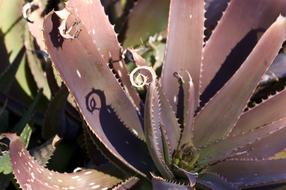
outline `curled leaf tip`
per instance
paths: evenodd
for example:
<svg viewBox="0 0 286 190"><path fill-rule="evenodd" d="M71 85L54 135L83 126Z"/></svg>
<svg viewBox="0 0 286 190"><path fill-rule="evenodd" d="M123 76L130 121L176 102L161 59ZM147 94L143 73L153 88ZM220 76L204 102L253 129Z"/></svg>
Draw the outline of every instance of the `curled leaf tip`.
<svg viewBox="0 0 286 190"><path fill-rule="evenodd" d="M22 9L22 14L24 19L31 23L35 22L29 19L29 15L34 11L39 8L39 5L37 3L33 2L29 2L25 4Z"/></svg>
<svg viewBox="0 0 286 190"><path fill-rule="evenodd" d="M130 80L132 85L137 88L141 88L152 83L156 78L156 74L152 67L144 66L140 66L136 68L130 73Z"/></svg>
<svg viewBox="0 0 286 190"><path fill-rule="evenodd" d="M67 39L74 39L78 37L81 30L80 27L80 21L76 18L72 18L75 20L73 20L71 25L69 28L67 23L69 18L70 18L71 14L67 9L63 9L59 11L55 11L56 14L60 17L61 21L61 23L59 27L58 27L60 35L64 38Z"/></svg>

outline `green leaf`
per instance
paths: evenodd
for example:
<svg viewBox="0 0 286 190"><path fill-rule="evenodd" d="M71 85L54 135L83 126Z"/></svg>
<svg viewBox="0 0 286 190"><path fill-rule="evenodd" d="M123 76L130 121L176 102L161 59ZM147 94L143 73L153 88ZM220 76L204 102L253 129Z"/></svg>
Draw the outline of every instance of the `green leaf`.
<svg viewBox="0 0 286 190"><path fill-rule="evenodd" d="M37 54L41 50L37 48L36 42L34 38L32 36L27 29L25 36L25 46L27 49L26 53L27 57L28 63L27 63L31 72L33 78L35 82L37 87L43 89L43 93L49 100L51 97L51 91L48 84L47 77L45 72L45 68L43 68L43 64L44 66L45 67L48 63L43 61L45 60L43 58L39 58Z"/></svg>
<svg viewBox="0 0 286 190"><path fill-rule="evenodd" d="M124 44L125 47L131 47L139 44L144 41L150 36L160 32L167 27L169 6L170 0L140 0L131 11L128 17L128 21Z"/></svg>
<svg viewBox="0 0 286 190"><path fill-rule="evenodd" d="M9 55L9 62L13 62L18 53L24 45L24 37L23 39L24 34L25 22L22 18L22 7L24 3L24 0L13 0L9 1L0 1L0 6L1 10L0 19L1 21L0 26L0 30L4 33L3 37L1 34L1 40L3 40L1 43L5 44L5 48L6 48ZM16 75L17 82L26 94L31 97L32 93L29 87L27 75L25 68L25 61L24 56L20 63L19 69ZM2 63L7 65L8 63Z"/></svg>
<svg viewBox="0 0 286 190"><path fill-rule="evenodd" d="M44 123L44 125L42 129L42 134L43 138L48 139L50 138L56 134L60 132L61 127L65 127L66 123L65 112L65 107L69 93L69 92L65 85L62 85L61 87L55 95L55 96L51 101L46 112Z"/></svg>
<svg viewBox="0 0 286 190"><path fill-rule="evenodd" d="M6 175L12 173L12 167L10 158L9 153L9 151L1 151L2 155L0 157L0 173L2 173ZM29 143L30 138L32 133L32 128L30 126L26 126L21 133L20 137L25 145L27 147Z"/></svg>
<svg viewBox="0 0 286 190"><path fill-rule="evenodd" d="M7 66L6 70L1 73L0 76L0 91L3 93L7 93L11 87L15 79L15 76L18 70L21 63L21 61L24 57L25 49L26 48L22 47L15 58L11 64Z"/></svg>
<svg viewBox="0 0 286 190"><path fill-rule="evenodd" d="M22 117L20 121L18 122L14 128L14 131L18 131L16 132L22 131L27 124L28 123L30 122L34 115L37 110L37 109L41 102L41 100L43 96L42 91L40 91L35 98L32 104L31 105Z"/></svg>
<svg viewBox="0 0 286 190"><path fill-rule="evenodd" d="M26 126L23 130L20 135L20 137L25 145L26 145L26 149L28 145L31 137L32 132L32 128L28 125L26 125Z"/></svg>
<svg viewBox="0 0 286 190"><path fill-rule="evenodd" d="M0 173L2 173L6 175L12 173L12 167L9 155L9 152L7 151L3 151L1 156L0 157Z"/></svg>

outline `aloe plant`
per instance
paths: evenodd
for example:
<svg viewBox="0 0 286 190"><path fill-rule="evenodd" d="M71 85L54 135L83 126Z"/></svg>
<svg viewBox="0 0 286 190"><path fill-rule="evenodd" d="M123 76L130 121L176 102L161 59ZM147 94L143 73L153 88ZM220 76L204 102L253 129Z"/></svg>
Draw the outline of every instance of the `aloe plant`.
<svg viewBox="0 0 286 190"><path fill-rule="evenodd" d="M166 48L161 75L154 71L146 61L132 50L130 50L136 67L130 75L122 57L123 51L117 40L117 36L110 23L99 0L69 0L63 10L53 12L46 16L43 25L43 33L46 49L57 70L71 93L75 98L80 112L88 128L87 136L90 150L94 150L96 145L114 165L126 173L120 177L93 169L87 169L69 174L50 171L37 163L29 154L18 136L10 133L2 134L10 140L9 150L14 176L22 189L129 189L140 180L147 184L151 181L153 189L241 189L285 183L286 177L285 158L276 156L286 148L285 135L285 111L286 91L284 90L246 111L247 105L262 77L278 54L286 38L286 18L279 15L286 13L284 0L255 0L249 1L231 0L222 17L208 40L204 42L204 1L174 0L170 1ZM265 31L255 46L243 60L240 67L232 67L227 59L241 40L253 29L264 29ZM140 97L137 90L144 91L148 90L145 99Z"/></svg>

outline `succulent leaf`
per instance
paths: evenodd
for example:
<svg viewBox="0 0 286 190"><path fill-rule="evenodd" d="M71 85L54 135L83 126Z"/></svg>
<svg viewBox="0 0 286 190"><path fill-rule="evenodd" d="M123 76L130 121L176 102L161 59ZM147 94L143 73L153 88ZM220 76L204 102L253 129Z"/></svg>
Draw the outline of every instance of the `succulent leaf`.
<svg viewBox="0 0 286 190"><path fill-rule="evenodd" d="M181 80L184 96L184 116L183 131L181 135L182 135L180 141L180 145L188 144L189 145L193 145L193 121L195 110L195 92L194 85L190 74L186 71L178 74L182 77Z"/></svg>
<svg viewBox="0 0 286 190"><path fill-rule="evenodd" d="M69 90L76 103L72 106L78 109L83 119L84 135L77 138L79 143L84 139L90 162L82 165L92 164L95 168L67 174L62 174L43 168L55 150L54 142L49 142L33 152L40 159L40 164L30 155L16 134L4 134L10 141L9 151L13 172L22 190L40 189L129 189L142 179L134 189L150 189L151 184L154 189L242 189L282 183L286 184L285 159L281 159L281 151L285 149L286 122L285 89L252 109L247 107L258 97L262 78L279 52L283 55L286 37L286 18L278 15L286 13L285 0L254 0L250 2L219 0L159 0L155 2L148 0L115 1L91 0L47 1L47 7L42 6L43 0L35 0L24 5L24 18L28 20L29 29L36 39L26 38L26 47L33 50L28 52L28 61L39 61L33 51L42 55L37 46L45 47L51 59L46 56L44 62L48 68L31 68L32 73L36 75L46 72L47 78L35 78L38 86L51 87L50 95L54 96L48 109L42 130L44 137L49 138L57 132L62 137L59 125L69 126L65 132L72 132L69 124L79 126L77 112L65 106ZM162 53L165 45L165 33L159 33L150 37L144 47L137 50L145 52L139 55L134 49L122 50L113 27L108 20L114 21L124 11L118 23L125 19L132 3L136 6L129 15L127 28L123 28L120 38L127 34L125 44L136 44L140 40L145 40L149 32L161 31L165 24L163 16L167 13L169 3L169 14L165 57ZM60 142L49 166L53 167L53 161L68 163L77 146L66 147L65 141ZM31 107L22 118L15 130L19 131L30 122L41 99L42 92L37 95ZM51 65L51 60L62 78L56 83ZM5 63L9 63L9 53L3 45ZM0 102L7 101L7 105L11 104L10 97L2 97L0 92ZM51 3L56 9L45 17L41 17L50 9ZM61 2L65 8L60 8L55 5ZM63 81L68 88L58 86ZM0 38L0 51L4 36ZM31 10L25 10L29 5L33 5ZM43 158L42 151L48 151ZM52 124L55 128L49 133ZM108 5L105 10L102 4ZM215 15L213 19L208 13ZM265 29L264 35L259 34ZM146 17L146 10L150 11ZM153 173L165 178L157 177Z"/></svg>
<svg viewBox="0 0 286 190"><path fill-rule="evenodd" d="M260 82L260 85L266 85L272 82L277 82L282 79L285 78L286 78L286 69L285 71L286 65L286 54L284 53L280 53L275 59L273 63L270 67L268 71L265 74Z"/></svg>
<svg viewBox="0 0 286 190"><path fill-rule="evenodd" d="M113 111L111 109L111 113L103 112L102 113L106 118L103 122L102 128L97 129L96 133L92 132L89 134L94 146L96 145L104 156L119 168L122 169L133 172L135 172L144 177L151 171L155 170L154 164L148 152L147 146L146 146L145 142L139 140L126 129L117 118ZM99 136L102 138L98 138L95 133L100 135L104 134L106 136ZM113 128L115 125L118 129L115 133ZM103 137L107 138L110 141L106 141ZM95 151L93 156L98 156ZM107 142L111 144L110 146ZM118 159L118 155L120 156Z"/></svg>
<svg viewBox="0 0 286 190"><path fill-rule="evenodd" d="M216 26L228 4L230 0L206 0L205 3L206 15L205 13L206 20L205 24L206 30L208 34L207 35L206 37L210 37L208 35L210 35L214 28Z"/></svg>
<svg viewBox="0 0 286 190"><path fill-rule="evenodd" d="M285 106L280 106L286 103L286 90L284 90L269 98L265 101L252 109L242 114L234 128L230 134L231 136L235 136L240 134L245 133L263 125L285 117L286 110Z"/></svg>
<svg viewBox="0 0 286 190"><path fill-rule="evenodd" d="M226 178L229 182L233 183L236 187L241 188L253 187L261 185L268 185L276 183L285 183L286 176L285 173L285 165L286 159L280 159L278 160L229 160L219 164L213 166L209 168L209 171L218 173L219 174Z"/></svg>
<svg viewBox="0 0 286 190"><path fill-rule="evenodd" d="M91 39L96 45L94 48L98 48L98 50L103 57L105 63L108 63L110 57L115 60L119 60L121 55L120 54L120 46L117 40L117 37L113 27L110 23L106 14L105 15L104 7L102 6L100 1L96 0L86 0L82 1L78 0L72 0L67 3L67 9L76 15L80 20L85 27Z"/></svg>
<svg viewBox="0 0 286 190"><path fill-rule="evenodd" d="M173 111L171 106L164 93L161 86L160 85L158 81L156 84L158 90L159 96L158 98L160 106L160 117L161 119L160 124L162 132L162 135L166 137L165 138L168 143L169 155L171 157L178 145L181 133L181 130L178 122L174 112Z"/></svg>
<svg viewBox="0 0 286 190"><path fill-rule="evenodd" d="M130 177L130 178L126 180L115 187L111 189L113 190L127 190L134 186L139 180L137 177Z"/></svg>
<svg viewBox="0 0 286 190"><path fill-rule="evenodd" d="M240 158L255 158L259 159L268 158L275 155L277 153L284 150L286 145L285 139L284 139L286 131L285 127L283 127L283 125L285 126L285 118L275 122L281 123L282 129L270 134L266 137L261 139L260 140L248 145L248 146L244 148L247 149L247 153L240 156Z"/></svg>
<svg viewBox="0 0 286 190"><path fill-rule="evenodd" d="M152 180L152 184L153 190L171 189L182 190L192 190L193 188L187 185L174 183L175 182L169 182L159 177L153 176Z"/></svg>
<svg viewBox="0 0 286 190"><path fill-rule="evenodd" d="M148 65L143 57L140 57L142 56L138 54L135 49L127 49L124 56L125 56L126 59L131 59L130 61L136 65L137 67L142 66L148 66Z"/></svg>
<svg viewBox="0 0 286 190"><path fill-rule="evenodd" d="M215 190L223 189L232 190L239 190L234 185L229 182L224 178L215 173L207 172L206 172L199 177L198 182L198 186L200 187L207 188Z"/></svg>
<svg viewBox="0 0 286 190"><path fill-rule="evenodd" d="M153 158L155 164L162 175L169 179L173 178L173 174L169 168L165 161L164 150L164 144L168 144L163 142L162 134L161 129L161 109L159 99L159 95L158 88L156 85L156 81L153 81L149 86L146 98L145 105L144 121L145 121L144 125L144 129L146 138L146 142L150 153L152 158Z"/></svg>
<svg viewBox="0 0 286 190"><path fill-rule="evenodd" d="M185 0L179 1L171 0L169 14L168 32L167 39L164 62L162 70L162 86L164 91L174 110L177 102L174 101L174 97L176 97L179 89L178 84L172 77L174 73L181 70L185 70L189 72L192 77L194 85L195 91L195 106L198 107L199 97L199 87L200 69L203 45L204 15L204 0L191 0L193 1Z"/></svg>
<svg viewBox="0 0 286 190"><path fill-rule="evenodd" d="M224 137L230 133L246 105L262 76L276 57L286 37L286 19L280 15L275 22L271 26L264 34L254 49L239 69L225 85L207 104L197 116L195 119L194 143L199 147L215 141L216 140ZM211 128L215 128L215 131L208 133ZM245 81L246 77L248 80L246 84Z"/></svg>
<svg viewBox="0 0 286 190"><path fill-rule="evenodd" d="M121 83L124 87L126 91L130 96L139 110L140 104L140 99L137 93L131 84L128 75L127 67L122 61L121 52L121 48L119 43L117 39L117 35L114 30L114 27L110 23L105 13L104 8L99 0L83 1L76 0L72 0L67 3L67 8L79 18L82 23L85 27L93 43L97 45L92 48L97 48L97 50L106 64L111 64L117 75L121 79Z"/></svg>
<svg viewBox="0 0 286 190"><path fill-rule="evenodd" d="M93 95L96 95L92 89L96 86L97 89L103 91L106 97L106 103L108 106L111 102L113 108L116 109L118 116L123 119L132 132L137 133L140 138L143 139L143 131L137 114L132 104L128 99L123 90L117 82L112 73L102 59L102 58L96 48L96 46L91 40L84 26L81 26L81 30L77 39L71 40L63 40L62 38L58 37L59 33L57 29L59 22L57 16L51 14L46 19L44 25L44 35L49 53L56 67L59 71L73 95L74 95L78 102L82 112L85 113L85 118L91 126L94 121L94 116L97 111L95 105L89 105L89 101L93 100L92 103L99 104L103 102L95 102ZM83 59L85 60L85 64L81 64ZM68 56L75 55L72 59ZM69 69L64 66L69 64ZM82 89L78 89L79 85ZM54 41L58 39L59 41Z"/></svg>
<svg viewBox="0 0 286 190"><path fill-rule="evenodd" d="M248 146L253 144L262 140L262 141L272 135L278 133L285 131L286 125L286 118L274 122L260 127L252 131L247 133L234 136L230 136L223 140L219 142L211 144L205 148L200 151L200 158L198 162L201 166L208 164L216 163L217 162L222 161L228 158L247 154L251 150Z"/></svg>
<svg viewBox="0 0 286 190"><path fill-rule="evenodd" d="M91 41L87 31L84 26L81 26L81 30L78 38L71 40L64 40L61 45L56 40L60 36L57 28L59 25L58 19L56 15L51 14L46 19L44 25L44 35L48 49L50 55L61 75L65 81L70 91L75 97L79 105L80 110L84 117L90 128L100 141L107 149L109 151L123 163L134 170L143 175L143 174L129 164L123 157L125 156L130 157L130 151L123 146L131 148L131 144L126 144L124 138L126 139L130 138L127 134L115 136L110 140L115 140L117 144L110 143L109 137L114 130L122 131L119 126L118 118L114 118L118 116L120 120L124 122L131 132L136 133L142 140L144 137L140 121L132 104L104 62ZM132 155L138 158L130 160L133 164L135 162L141 163L142 167L145 168L147 167L142 165L141 159L145 159L147 155L139 157L135 150ZM118 152L114 146L118 146L123 152ZM110 119L110 114L113 114L114 119ZM133 149L138 142L136 144L132 144ZM110 130L105 130L107 126ZM74 55L72 58L69 56Z"/></svg>
<svg viewBox="0 0 286 190"><path fill-rule="evenodd" d="M83 170L78 172L61 174L44 168L38 164L36 162L29 154L25 148L19 137L14 134L4 134L10 141L10 156L12 164L14 174L20 186L23 190L38 189L59 189L63 188L72 189L93 189L96 187L106 188L110 188L114 186L120 182L120 179L116 178L95 170Z"/></svg>
<svg viewBox="0 0 286 190"><path fill-rule="evenodd" d="M202 93L210 83L218 71L221 67L229 53L242 38L249 32L254 29L262 28L267 29L275 20L280 13L286 14L286 2L282 0L266 1L268 0L254 0L250 2L243 1L237 0L231 0L229 5L210 38L207 42L205 47L204 47L202 71L201 84L200 92ZM261 14L257 14L258 11Z"/></svg>
<svg viewBox="0 0 286 190"><path fill-rule="evenodd" d="M194 172L189 172L185 170L174 165L173 168L174 166L174 171L178 176L183 178L187 180L188 181L188 185L192 187L194 187L196 185L198 176L198 173Z"/></svg>
<svg viewBox="0 0 286 190"><path fill-rule="evenodd" d="M1 149L0 158L0 173L7 174L11 174L13 170L12 167L11 159L10 158L9 151L2 151ZM31 137L32 131L31 127L27 126L23 129L23 130L20 135L20 137L25 147L26 148L27 148ZM2 140L4 137L1 133L0 139Z"/></svg>

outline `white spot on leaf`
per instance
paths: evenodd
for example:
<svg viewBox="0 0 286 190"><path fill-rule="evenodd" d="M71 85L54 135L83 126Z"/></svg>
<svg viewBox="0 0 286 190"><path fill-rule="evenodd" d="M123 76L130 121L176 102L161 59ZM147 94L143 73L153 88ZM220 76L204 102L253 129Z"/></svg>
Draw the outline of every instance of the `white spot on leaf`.
<svg viewBox="0 0 286 190"><path fill-rule="evenodd" d="M76 70L77 75L80 79L81 78L81 74L79 70Z"/></svg>

